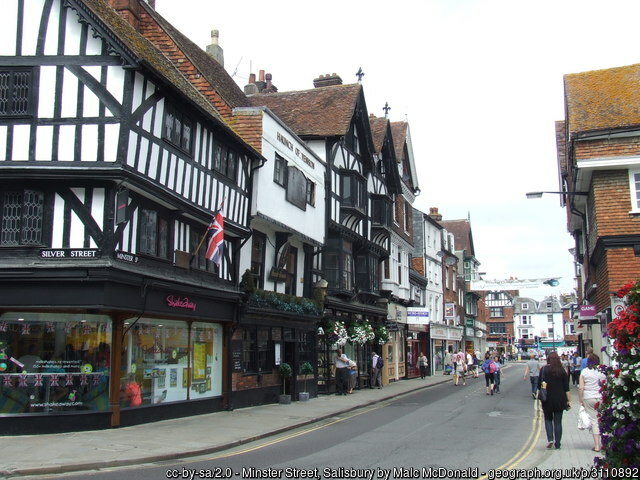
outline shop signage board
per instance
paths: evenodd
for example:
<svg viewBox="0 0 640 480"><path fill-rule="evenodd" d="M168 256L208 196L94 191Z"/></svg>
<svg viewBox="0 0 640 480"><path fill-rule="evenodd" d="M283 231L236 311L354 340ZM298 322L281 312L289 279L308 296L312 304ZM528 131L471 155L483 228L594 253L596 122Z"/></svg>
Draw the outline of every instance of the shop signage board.
<svg viewBox="0 0 640 480"><path fill-rule="evenodd" d="M430 318L430 313L427 308L412 307L408 307L407 310L407 324L412 324L425 325L429 324Z"/></svg>
<svg viewBox="0 0 640 480"><path fill-rule="evenodd" d="M101 253L99 249L40 249L37 257L44 259L71 259L75 260L101 258Z"/></svg>

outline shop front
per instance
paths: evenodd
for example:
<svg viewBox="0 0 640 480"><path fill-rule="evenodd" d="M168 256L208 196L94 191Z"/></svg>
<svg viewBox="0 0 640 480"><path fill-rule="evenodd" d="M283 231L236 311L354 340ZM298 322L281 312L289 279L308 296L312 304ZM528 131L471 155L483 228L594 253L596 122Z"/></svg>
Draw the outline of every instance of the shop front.
<svg viewBox="0 0 640 480"><path fill-rule="evenodd" d="M214 296L205 290L167 282L144 281L138 286L111 281L86 284L62 281L41 283L36 281L3 286L0 301L4 308L0 312L0 425L6 434L20 434L85 430L123 426L220 410L224 407L229 391L225 369L225 330L232 322L236 305L232 293Z"/></svg>
<svg viewBox="0 0 640 480"><path fill-rule="evenodd" d="M460 348L462 337L462 327L456 327L444 324L436 323L431 323L429 327L430 353L429 358L430 363L434 368L436 373L440 372L444 373L445 360L447 352L452 353L457 352Z"/></svg>

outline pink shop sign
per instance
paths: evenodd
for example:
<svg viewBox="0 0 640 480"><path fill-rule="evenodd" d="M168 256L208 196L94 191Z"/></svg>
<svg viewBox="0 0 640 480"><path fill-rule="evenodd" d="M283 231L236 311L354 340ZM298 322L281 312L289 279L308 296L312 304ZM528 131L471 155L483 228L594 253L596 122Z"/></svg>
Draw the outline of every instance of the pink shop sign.
<svg viewBox="0 0 640 480"><path fill-rule="evenodd" d="M580 318L592 318L596 316L597 312L597 306L595 305L580 305L579 319Z"/></svg>
<svg viewBox="0 0 640 480"><path fill-rule="evenodd" d="M183 297L171 295L166 296L166 302L169 307L174 308L182 308L191 310L195 312L197 305L195 302L191 302L188 297Z"/></svg>

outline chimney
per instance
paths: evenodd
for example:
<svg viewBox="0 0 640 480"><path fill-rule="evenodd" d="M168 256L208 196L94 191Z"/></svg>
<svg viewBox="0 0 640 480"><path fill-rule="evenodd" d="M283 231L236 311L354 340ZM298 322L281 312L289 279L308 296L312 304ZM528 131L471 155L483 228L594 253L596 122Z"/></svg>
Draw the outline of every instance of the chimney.
<svg viewBox="0 0 640 480"><path fill-rule="evenodd" d="M219 63L220 65L224 67L224 60L223 49L219 45L219 30L215 29L211 31L211 44L206 47L206 53Z"/></svg>
<svg viewBox="0 0 640 480"><path fill-rule="evenodd" d="M138 0L108 0L109 5L113 8L135 29L139 31L140 17L140 5Z"/></svg>
<svg viewBox="0 0 640 480"><path fill-rule="evenodd" d="M266 77L266 86L264 92L267 93L276 93L278 90L276 86L272 84L272 75L271 73L267 73L265 79Z"/></svg>
<svg viewBox="0 0 640 480"><path fill-rule="evenodd" d="M313 82L315 88L323 87L327 86L342 85L342 78L335 73L332 74L320 75L319 78L314 79Z"/></svg>
<svg viewBox="0 0 640 480"><path fill-rule="evenodd" d="M441 214L439 214L438 207L431 207L429 210L429 215L433 220L438 221L442 221L442 217L443 218Z"/></svg>
<svg viewBox="0 0 640 480"><path fill-rule="evenodd" d="M259 78L257 82L255 82L258 92L262 92L265 90L267 83L266 85L265 78L265 71L263 70L259 70Z"/></svg>
<svg viewBox="0 0 640 480"><path fill-rule="evenodd" d="M245 85L244 90L245 95L250 96L248 95L253 95L259 93L256 83L256 75L252 72L249 77L249 80L247 85Z"/></svg>

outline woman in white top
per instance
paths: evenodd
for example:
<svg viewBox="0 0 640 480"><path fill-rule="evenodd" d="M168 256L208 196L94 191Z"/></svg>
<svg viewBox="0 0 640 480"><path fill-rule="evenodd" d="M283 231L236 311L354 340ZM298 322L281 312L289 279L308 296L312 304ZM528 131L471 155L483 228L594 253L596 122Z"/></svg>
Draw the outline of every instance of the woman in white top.
<svg viewBox="0 0 640 480"><path fill-rule="evenodd" d="M600 358L595 354L591 353L588 357L587 364L587 368L582 369L579 381L579 400L591 419L591 430L594 440L594 446L592 450L598 452L601 450L600 433L597 415L597 411L595 405L603 399L600 390L602 383L606 381L606 376L599 370Z"/></svg>

